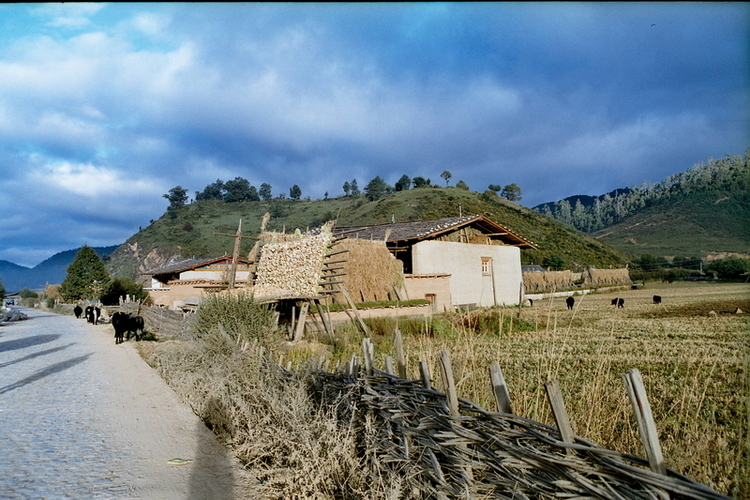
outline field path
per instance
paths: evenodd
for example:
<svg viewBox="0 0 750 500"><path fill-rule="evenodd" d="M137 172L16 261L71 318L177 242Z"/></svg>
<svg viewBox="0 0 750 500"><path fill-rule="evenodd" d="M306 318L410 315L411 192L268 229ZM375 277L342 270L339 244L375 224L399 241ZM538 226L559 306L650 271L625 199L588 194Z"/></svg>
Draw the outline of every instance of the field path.
<svg viewBox="0 0 750 500"><path fill-rule="evenodd" d="M154 371L138 355L132 342L115 345L111 325L92 325L72 317L25 309L29 320L0 325L0 487L2 499L58 499L229 500L236 498L251 498L253 479L216 440L214 436Z"/></svg>

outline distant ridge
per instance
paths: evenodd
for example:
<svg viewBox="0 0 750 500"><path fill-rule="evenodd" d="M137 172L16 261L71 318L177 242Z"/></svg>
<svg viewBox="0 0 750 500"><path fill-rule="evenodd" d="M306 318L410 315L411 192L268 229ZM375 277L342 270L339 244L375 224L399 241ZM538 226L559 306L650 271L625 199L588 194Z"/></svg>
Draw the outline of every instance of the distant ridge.
<svg viewBox="0 0 750 500"><path fill-rule="evenodd" d="M648 253L656 256L705 257L716 252L750 252L750 167L750 149L743 156L735 155L693 166L684 172L670 176L659 183L616 190L601 196L572 196L556 202L549 202L533 207L538 212L554 218L594 237L621 251L637 256Z"/></svg>
<svg viewBox="0 0 750 500"><path fill-rule="evenodd" d="M60 252L38 264L32 268L21 266L5 260L0 260L0 279L7 292L16 292L25 288L39 291L44 289L47 284L59 284L65 279L67 268L72 262L80 248ZM115 245L106 247L92 247L104 260L119 247Z"/></svg>

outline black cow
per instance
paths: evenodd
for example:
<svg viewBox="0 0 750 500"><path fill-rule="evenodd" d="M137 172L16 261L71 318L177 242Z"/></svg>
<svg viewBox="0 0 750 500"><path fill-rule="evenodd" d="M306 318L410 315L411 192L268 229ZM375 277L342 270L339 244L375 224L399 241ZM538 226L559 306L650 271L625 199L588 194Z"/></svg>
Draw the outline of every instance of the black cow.
<svg viewBox="0 0 750 500"><path fill-rule="evenodd" d="M128 328L127 336L127 340L129 340L132 332L136 341L140 341L143 334L144 324L144 320L142 316L138 315L129 315Z"/></svg>
<svg viewBox="0 0 750 500"><path fill-rule="evenodd" d="M120 343L124 342L124 337L126 330L128 332L130 315L126 313L117 311L113 314L111 318L111 322L114 328L115 334L114 332L115 341L116 345Z"/></svg>
<svg viewBox="0 0 750 500"><path fill-rule="evenodd" d="M624 308L624 299L622 298L614 298L616 299L612 299L611 304L616 306L619 308Z"/></svg>
<svg viewBox="0 0 750 500"><path fill-rule="evenodd" d="M658 295L654 295L652 300L654 304L661 304L662 300L662 297Z"/></svg>
<svg viewBox="0 0 750 500"><path fill-rule="evenodd" d="M98 320L101 314L100 308L93 306L87 306L85 310L85 315L87 322L91 323L95 325L98 324Z"/></svg>
<svg viewBox="0 0 750 500"><path fill-rule="evenodd" d="M566 304L568 309L571 310L573 309L575 303L575 299L573 297L569 297L567 298L566 299Z"/></svg>
<svg viewBox="0 0 750 500"><path fill-rule="evenodd" d="M79 319L83 313L83 309L78 305L76 305L73 311L76 318Z"/></svg>

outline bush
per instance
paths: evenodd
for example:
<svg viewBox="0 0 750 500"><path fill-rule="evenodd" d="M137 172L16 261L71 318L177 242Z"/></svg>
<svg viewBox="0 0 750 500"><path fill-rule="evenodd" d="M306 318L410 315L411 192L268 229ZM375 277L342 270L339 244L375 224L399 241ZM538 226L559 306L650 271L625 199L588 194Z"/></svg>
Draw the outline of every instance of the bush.
<svg viewBox="0 0 750 500"><path fill-rule="evenodd" d="M279 341L276 315L269 305L262 305L254 301L253 296L246 292L240 291L232 293L218 293L210 295L202 300L196 315L194 328L196 337L201 338L215 333L221 325L232 340L238 344L255 340L259 341L263 345L271 347Z"/></svg>

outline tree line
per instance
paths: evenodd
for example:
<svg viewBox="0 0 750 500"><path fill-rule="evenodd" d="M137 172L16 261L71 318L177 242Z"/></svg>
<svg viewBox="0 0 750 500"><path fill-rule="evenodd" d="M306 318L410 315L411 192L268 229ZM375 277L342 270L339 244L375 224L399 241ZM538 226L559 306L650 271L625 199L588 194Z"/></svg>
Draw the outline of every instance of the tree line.
<svg viewBox="0 0 750 500"><path fill-rule="evenodd" d="M218 200L228 203L246 201L268 201L272 199L286 199L286 193L280 193L274 197L272 193L272 185L263 182L258 189L247 180L241 177L236 178L225 182L219 179L208 185L201 191L195 191L195 201ZM404 174L392 185L387 184L379 175L371 179L361 191L356 178L345 182L342 187L345 197L357 197L363 194L368 200L373 201L384 195L406 190L432 187L436 187L429 178L418 176L412 178ZM167 211L171 212L184 206L189 202L188 190L180 186L176 186L163 195L170 203ZM504 186L489 184L488 189L511 201L517 201L521 199L521 189L515 183ZM289 200L299 200L303 194L301 188L295 184L289 190ZM450 171L445 170L440 175L447 187L453 176ZM462 180L458 180L455 187L461 189L469 190L469 186ZM328 199L329 193L325 192L324 199Z"/></svg>
<svg viewBox="0 0 750 500"><path fill-rule="evenodd" d="M559 220L583 232L590 233L614 224L643 209L666 201L680 199L697 192L722 190L731 192L740 191L747 192L750 187L750 147L743 156L735 155L718 160L710 159L704 164L698 164L681 173L672 175L658 183L645 183L639 187L634 186L628 189L622 189L597 197L572 197L534 207L536 211Z"/></svg>

